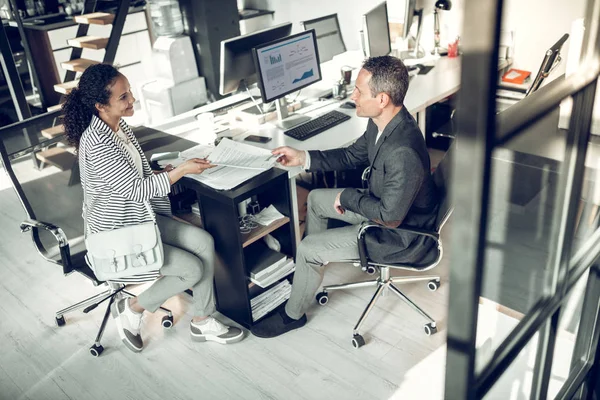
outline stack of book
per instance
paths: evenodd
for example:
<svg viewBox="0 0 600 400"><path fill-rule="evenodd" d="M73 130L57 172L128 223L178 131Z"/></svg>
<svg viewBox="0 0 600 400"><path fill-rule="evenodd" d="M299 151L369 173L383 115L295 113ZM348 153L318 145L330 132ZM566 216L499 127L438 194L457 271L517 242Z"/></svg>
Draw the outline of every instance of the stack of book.
<svg viewBox="0 0 600 400"><path fill-rule="evenodd" d="M251 274L249 279L254 283L263 288L267 287L275 282L280 279L292 273L295 269L295 265L294 261L291 257L290 259L284 259L282 263L278 263L276 267L271 270L270 269L265 272L260 273L258 276Z"/></svg>
<svg viewBox="0 0 600 400"><path fill-rule="evenodd" d="M282 277L290 273L294 267L293 260L288 260L286 255L271 249L263 242L256 242L248 249L246 254L247 264L250 268L249 275L251 281L262 287L266 287Z"/></svg>
<svg viewBox="0 0 600 400"><path fill-rule="evenodd" d="M253 321L256 321L263 317L272 310L280 305L290 297L291 291L291 285L288 280L284 280L279 283L270 289L251 299L251 304Z"/></svg>

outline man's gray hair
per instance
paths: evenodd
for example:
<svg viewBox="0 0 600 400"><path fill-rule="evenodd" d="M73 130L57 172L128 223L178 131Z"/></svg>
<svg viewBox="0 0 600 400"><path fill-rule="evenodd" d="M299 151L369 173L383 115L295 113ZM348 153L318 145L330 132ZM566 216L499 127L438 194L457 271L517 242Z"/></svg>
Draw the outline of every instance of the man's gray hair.
<svg viewBox="0 0 600 400"><path fill-rule="evenodd" d="M407 69L401 60L395 57L389 56L381 56L377 57L371 57L366 60L363 65L363 69L372 74L369 85L373 97L380 93L386 93L390 98L392 103L396 106L402 106L408 89L409 83L409 78Z"/></svg>

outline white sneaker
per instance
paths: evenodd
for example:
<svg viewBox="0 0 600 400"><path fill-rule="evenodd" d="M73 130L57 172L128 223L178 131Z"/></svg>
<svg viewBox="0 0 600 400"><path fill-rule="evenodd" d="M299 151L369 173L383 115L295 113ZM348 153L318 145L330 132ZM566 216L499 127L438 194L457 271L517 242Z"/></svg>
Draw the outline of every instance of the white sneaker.
<svg viewBox="0 0 600 400"><path fill-rule="evenodd" d="M238 342L243 339L244 333L240 328L227 326L222 323L210 315L208 318L200 323L194 323L193 320L190 324L190 329L192 340L201 342L208 341L214 341L223 344L229 344Z"/></svg>
<svg viewBox="0 0 600 400"><path fill-rule="evenodd" d="M125 345L131 350L135 352L140 352L143 348L143 341L140 334L140 329L142 321L142 313L139 314L131 310L129 306L129 298L124 298L114 301L111 307L111 312L117 326L120 337Z"/></svg>

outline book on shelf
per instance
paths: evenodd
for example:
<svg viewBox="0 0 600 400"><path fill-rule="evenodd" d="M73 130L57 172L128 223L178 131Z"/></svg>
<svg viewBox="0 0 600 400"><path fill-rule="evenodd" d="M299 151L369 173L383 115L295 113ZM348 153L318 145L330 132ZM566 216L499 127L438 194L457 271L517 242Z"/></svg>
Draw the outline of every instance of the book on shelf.
<svg viewBox="0 0 600 400"><path fill-rule="evenodd" d="M294 260L290 258L291 259L286 260L287 262L283 264L278 268L274 270L270 273L259 278L250 277L250 281L261 287L265 288L282 278L285 277L295 271L295 265Z"/></svg>
<svg viewBox="0 0 600 400"><path fill-rule="evenodd" d="M271 273L287 261L287 256L283 254L270 249L263 242L258 242L248 248L246 256L247 262L251 269L250 269L249 274L251 278L260 278Z"/></svg>

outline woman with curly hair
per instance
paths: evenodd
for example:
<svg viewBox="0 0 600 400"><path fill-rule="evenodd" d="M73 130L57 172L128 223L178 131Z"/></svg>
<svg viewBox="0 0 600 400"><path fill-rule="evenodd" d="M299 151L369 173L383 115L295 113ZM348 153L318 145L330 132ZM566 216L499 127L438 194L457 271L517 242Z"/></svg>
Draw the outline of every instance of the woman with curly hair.
<svg viewBox="0 0 600 400"><path fill-rule="evenodd" d="M127 78L110 65L100 64L88 67L81 76L78 86L70 92L63 107L65 132L71 144L77 147L84 195L85 232L94 233L149 222L155 219L163 241L164 265L151 278L161 275L151 286L136 298L118 299L112 306L111 312L116 322L121 339L129 349L138 352L144 348L140 331L143 310L154 312L169 298L189 288L193 288L193 317L190 324L191 338L197 341L214 341L225 344L237 342L243 338L243 331L236 327L228 327L210 315L215 312L213 285L215 252L213 238L204 230L173 219L168 196L172 185L187 174L198 174L214 166L201 159L191 159L174 169L154 174L135 136L122 118L133 115L135 101Z"/></svg>

